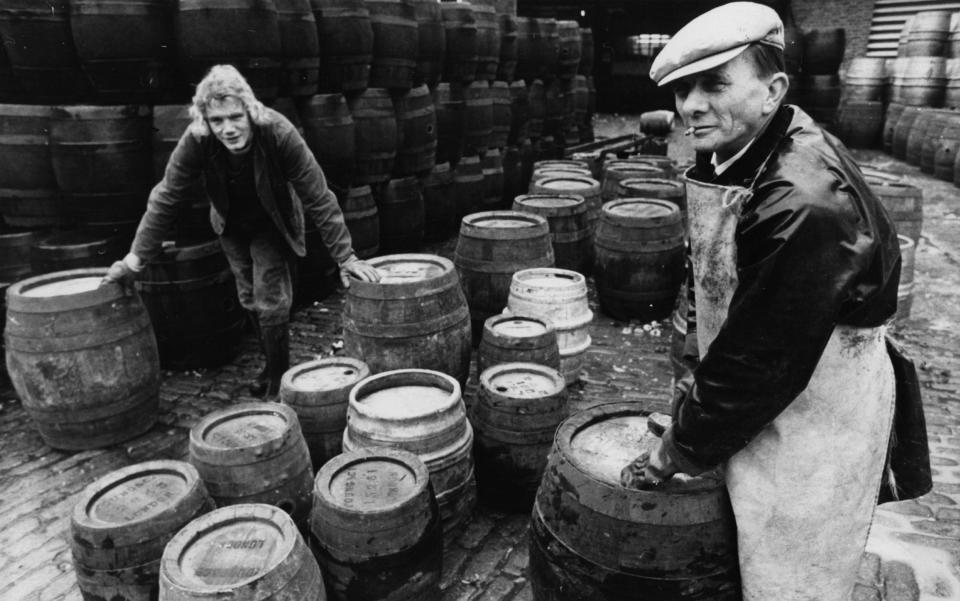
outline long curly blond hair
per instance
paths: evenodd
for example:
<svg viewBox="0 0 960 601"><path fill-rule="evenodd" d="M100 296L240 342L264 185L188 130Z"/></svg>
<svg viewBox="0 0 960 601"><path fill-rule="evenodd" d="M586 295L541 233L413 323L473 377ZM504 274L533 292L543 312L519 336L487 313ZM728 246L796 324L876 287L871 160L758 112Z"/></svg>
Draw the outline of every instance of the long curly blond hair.
<svg viewBox="0 0 960 601"><path fill-rule="evenodd" d="M207 109L212 101L222 101L229 97L237 98L244 106L250 118L254 123L263 124L268 119L266 109L262 102L257 100L252 89L247 81L243 76L233 65L226 64L212 66L197 86L189 111L192 121L190 127L193 132L200 135L207 135L211 133L206 120Z"/></svg>

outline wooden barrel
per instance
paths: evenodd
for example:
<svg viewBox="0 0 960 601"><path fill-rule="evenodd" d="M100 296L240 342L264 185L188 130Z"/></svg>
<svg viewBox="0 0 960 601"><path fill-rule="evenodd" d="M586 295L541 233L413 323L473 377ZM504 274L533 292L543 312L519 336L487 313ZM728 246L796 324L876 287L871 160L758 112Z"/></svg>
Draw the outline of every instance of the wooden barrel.
<svg viewBox="0 0 960 601"><path fill-rule="evenodd" d="M636 317L644 322L665 318L670 312L684 276L684 248L682 219L677 205L668 201L642 198L625 198L605 203L594 238L596 258L594 266L594 274L601 310L614 319L626 321Z"/></svg>
<svg viewBox="0 0 960 601"><path fill-rule="evenodd" d="M0 104L0 164L11 166L0 171L0 214L9 225L29 227L33 226L58 225L64 220L52 166L49 139L50 120L53 113L50 106ZM33 207L34 203L26 200L34 201L41 206Z"/></svg>
<svg viewBox="0 0 960 601"><path fill-rule="evenodd" d="M589 332L594 313L588 308L586 277L575 271L547 267L523 269L515 272L512 277L505 314L517 316L524 315L548 319L556 330L560 356L560 371L567 384L574 384L579 378L586 351L592 342Z"/></svg>
<svg viewBox="0 0 960 601"><path fill-rule="evenodd" d="M357 139L355 123L345 96L339 93L313 95L298 105L300 119L303 125L305 141L329 180L340 185L348 185L352 178Z"/></svg>
<svg viewBox="0 0 960 601"><path fill-rule="evenodd" d="M947 56L949 49L949 36L951 29L951 20L952 12L944 10L919 11L911 21L907 31L906 41L904 49L904 56L911 57Z"/></svg>
<svg viewBox="0 0 960 601"><path fill-rule="evenodd" d="M850 148L874 148L879 145L883 131L883 103L879 101L857 100L847 100L841 105L838 115L838 137Z"/></svg>
<svg viewBox="0 0 960 601"><path fill-rule="evenodd" d="M480 211L483 205L484 197L482 164L479 156L475 154L462 156L453 173L456 220L458 224L464 216Z"/></svg>
<svg viewBox="0 0 960 601"><path fill-rule="evenodd" d="M99 99L108 102L147 102L172 93L183 95L174 61L175 38L174 25L175 4L164 0L138 0L119 4L98 0L70 0L70 27L79 60Z"/></svg>
<svg viewBox="0 0 960 601"><path fill-rule="evenodd" d="M589 173L590 167L588 162L581 159L547 159L534 162L534 171L544 168L562 169L569 168L573 171L579 170L587 170Z"/></svg>
<svg viewBox="0 0 960 601"><path fill-rule="evenodd" d="M837 111L840 102L842 91L842 86L838 74L809 75L802 76L801 91L801 104L806 112L817 122L831 125L835 123Z"/></svg>
<svg viewBox="0 0 960 601"><path fill-rule="evenodd" d="M475 343L479 343L484 321L492 315L497 314L506 306L513 275L518 270L534 267L551 267L555 264L547 220L539 215L513 211L489 211L470 214L463 218L455 251L454 260L469 308Z"/></svg>
<svg viewBox="0 0 960 601"><path fill-rule="evenodd" d="M550 161L536 161L529 183L528 189L532 191L536 187L537 183L545 179L569 176L592 177L592 172L590 169L581 167L564 165L552 166L554 165L542 166L537 166L537 163L550 163Z"/></svg>
<svg viewBox="0 0 960 601"><path fill-rule="evenodd" d="M365 185L350 188L337 194L346 225L350 233L354 251L360 259L366 259L378 254L380 242L380 222L378 210L370 186Z"/></svg>
<svg viewBox="0 0 960 601"><path fill-rule="evenodd" d="M565 175L557 177L548 177L532 183L530 189L530 193L545 194L571 194L583 197L586 203L589 228L590 234L594 232L599 215L602 202L600 183L591 177L579 175Z"/></svg>
<svg viewBox="0 0 960 601"><path fill-rule="evenodd" d="M313 13L317 24L320 49L320 68L318 86L319 91L329 93L352 92L361 92L368 87L373 51L374 37L369 11L364 0L310 0Z"/></svg>
<svg viewBox="0 0 960 601"><path fill-rule="evenodd" d="M891 148L893 156L900 159L905 159L906 157L908 139L915 120L927 109L920 107L906 105L901 113L893 132Z"/></svg>
<svg viewBox="0 0 960 601"><path fill-rule="evenodd" d="M450 538L471 515L476 501L476 488L472 453L473 431L467 417L459 383L449 375L425 369L398 369L371 376L361 381L351 390L343 446L345 452L361 449L397 448L417 454L427 467L439 507L444 535Z"/></svg>
<svg viewBox="0 0 960 601"><path fill-rule="evenodd" d="M157 598L161 558L165 546L177 531L198 517L215 508L194 466L188 463L174 460L155 460L128 466L111 472L86 486L79 496L72 512L69 539L77 582L84 598L149 600Z"/></svg>
<svg viewBox="0 0 960 601"><path fill-rule="evenodd" d="M643 162L618 160L605 162L603 168L601 191L601 196L604 202L617 198L620 193L620 184L623 180L639 178L655 178L666 179L670 177L670 170Z"/></svg>
<svg viewBox="0 0 960 601"><path fill-rule="evenodd" d="M509 88L511 97L511 120L510 129L508 137L508 144L514 145L518 145L528 138L529 133L528 129L529 113L529 97L527 87L523 80L518 80L511 83Z"/></svg>
<svg viewBox="0 0 960 601"><path fill-rule="evenodd" d="M546 88L542 80L536 79L527 84L528 102L528 111L527 132L530 137L537 139L544 135L544 122L546 114Z"/></svg>
<svg viewBox="0 0 960 601"><path fill-rule="evenodd" d="M537 77L547 82L551 81L557 77L559 56L559 31L557 19L550 17L536 17L534 21L535 34L534 43L534 50L536 58L536 68Z"/></svg>
<svg viewBox="0 0 960 601"><path fill-rule="evenodd" d="M683 224L686 230L687 218L686 187L684 183L672 180L655 178L628 178L620 182L618 198L648 198L666 200L676 205L680 211Z"/></svg>
<svg viewBox="0 0 960 601"><path fill-rule="evenodd" d="M454 174L447 162L437 163L428 175L421 180L421 190L424 201L424 240L430 242L443 241L452 236L457 230L457 200L455 193Z"/></svg>
<svg viewBox="0 0 960 601"><path fill-rule="evenodd" d="M500 35L500 22L494 7L476 1L472 3L477 34L477 69L474 81L487 81L491 82L496 79L499 64L501 40Z"/></svg>
<svg viewBox="0 0 960 601"><path fill-rule="evenodd" d="M851 59L843 81L843 94L845 101L882 101L886 77L886 66L885 59L881 57L859 56Z"/></svg>
<svg viewBox="0 0 960 601"><path fill-rule="evenodd" d="M424 175L432 169L435 163L438 142L437 131L437 118L432 95L427 86L423 84L413 88L404 94L394 96L398 133L398 145L394 171L396 176Z"/></svg>
<svg viewBox="0 0 960 601"><path fill-rule="evenodd" d="M198 518L183 528L170 540L162 555L159 584L160 597L166 601L197 601L211 599L243 599L247 601L276 601L293 596L298 599L323 601L327 599L320 568L291 518L279 508L259 503L249 503L219 508Z"/></svg>
<svg viewBox="0 0 960 601"><path fill-rule="evenodd" d="M281 47L278 10L274 0L178 0L178 9L175 17L176 37L176 51L188 81L199 82L211 66L227 63L232 64L244 75L259 100L269 100L278 97L281 77L280 65Z"/></svg>
<svg viewBox="0 0 960 601"><path fill-rule="evenodd" d="M674 111L664 110L657 110L655 111L649 111L645 112L640 115L640 131L643 133L656 136L664 136L669 135L672 130L675 116Z"/></svg>
<svg viewBox="0 0 960 601"><path fill-rule="evenodd" d="M951 18L951 24L950 31L948 35L947 44L948 44L946 56L950 58L960 58L960 28L956 18Z"/></svg>
<svg viewBox="0 0 960 601"><path fill-rule="evenodd" d="M544 90L545 109L544 113L543 136L550 135L559 141L563 139L563 126L567 108L568 100L571 98L562 80L556 78L546 83Z"/></svg>
<svg viewBox="0 0 960 601"><path fill-rule="evenodd" d="M595 41L593 32L591 27L580 27L581 53L581 59L578 66L578 74L590 77L593 73L595 54L595 49L594 47Z"/></svg>
<svg viewBox="0 0 960 601"><path fill-rule="evenodd" d="M529 512L542 477L557 426L568 416L567 391L564 379L557 369L536 363L520 362L493 365L480 373L477 397L470 409L470 421L474 428L474 449L479 497L484 503L498 508Z"/></svg>
<svg viewBox="0 0 960 601"><path fill-rule="evenodd" d="M803 73L811 75L822 75L835 74L838 70L844 56L846 37L844 28L826 28L822 29L813 29L804 33L804 40Z"/></svg>
<svg viewBox="0 0 960 601"><path fill-rule="evenodd" d="M481 374L487 369L496 365L519 362L539 364L560 371L560 357L556 331L549 319L531 316L516 316L500 314L492 316L485 321L477 356L477 372Z"/></svg>
<svg viewBox="0 0 960 601"><path fill-rule="evenodd" d="M77 105L55 107L51 119L50 134L52 165L56 181L65 198L68 215L80 225L97 225L107 222L126 222L134 225L143 213L152 180L152 108L144 105L114 106L93 106Z"/></svg>
<svg viewBox="0 0 960 601"><path fill-rule="evenodd" d="M545 218L549 226L556 267L575 271L588 276L592 270L593 258L593 244L587 212L586 202L580 195L558 194L527 194L518 196L513 200L512 210L537 214Z"/></svg>
<svg viewBox="0 0 960 601"><path fill-rule="evenodd" d="M960 114L952 111L938 110L933 112L930 122L925 135L921 142L920 160L919 165L922 172L932 174L934 170L935 157L937 150L941 143L942 137L951 120L955 118Z"/></svg>
<svg viewBox="0 0 960 601"><path fill-rule="evenodd" d="M960 57L947 59L945 67L944 98L943 106L949 108L960 108Z"/></svg>
<svg viewBox="0 0 960 601"><path fill-rule="evenodd" d="M535 599L603 599L657 601L688 599L733 601L741 598L735 521L721 475L714 471L693 478L680 474L654 490L640 491L620 486L620 470L645 450L651 450L657 440L647 427L647 414L634 403L603 404L572 415L559 425L531 517L529 575Z"/></svg>
<svg viewBox="0 0 960 601"><path fill-rule="evenodd" d="M367 88L364 92L349 99L348 104L355 126L355 172L353 180L354 184L377 184L389 180L395 161L397 151L399 131L391 98L387 90L380 88Z"/></svg>
<svg viewBox="0 0 960 601"><path fill-rule="evenodd" d="M581 43L580 28L578 22L574 20L557 20L558 54L556 76L562 79L571 80L578 72L581 57Z"/></svg>
<svg viewBox="0 0 960 601"><path fill-rule="evenodd" d="M440 3L433 0L410 0L413 6L415 19L418 27L418 49L413 79L413 85L425 84L431 88L435 87L440 80L446 48L446 37Z"/></svg>
<svg viewBox="0 0 960 601"><path fill-rule="evenodd" d="M319 55L320 46L317 23L312 11L310 0L274 0L277 8L279 37L280 41L280 94L284 96L308 96L316 93L318 88L320 60Z"/></svg>
<svg viewBox="0 0 960 601"><path fill-rule="evenodd" d="M898 288L897 303L897 308L894 318L895 323L902 326L910 317L913 301L916 244L916 240L904 235L898 235L899 246L902 259L901 275Z"/></svg>
<svg viewBox="0 0 960 601"><path fill-rule="evenodd" d="M504 81L495 81L490 84L489 93L492 108L491 133L488 140L490 147L502 149L507 146L512 122L512 101L510 88L508 83Z"/></svg>
<svg viewBox="0 0 960 601"><path fill-rule="evenodd" d="M443 541L438 508L427 467L417 455L400 449L379 448L352 451L336 457L319 470L314 486L314 507L311 517L311 543L325 577L327 590L332 598L343 601L370 601L387 598L405 601L439 598Z"/></svg>
<svg viewBox="0 0 960 601"><path fill-rule="evenodd" d="M898 103L891 102L887 106L884 123L884 127L882 135L883 150L889 154L893 154L893 146L894 134L900 117L904 111L905 105Z"/></svg>
<svg viewBox="0 0 960 601"><path fill-rule="evenodd" d="M954 115L949 118L944 127L934 154L934 164L933 175L939 179L950 182L954 182L954 167L957 155L960 150L960 115Z"/></svg>
<svg viewBox="0 0 960 601"><path fill-rule="evenodd" d="M501 36L500 41L500 54L496 79L508 82L514 82L518 58L517 19L515 15L506 14L498 12L498 16Z"/></svg>
<svg viewBox="0 0 960 601"><path fill-rule="evenodd" d="M916 166L920 165L922 149L925 140L930 129L934 122L937 111L930 109L921 112L914 121L907 137L905 156L905 160L912 165Z"/></svg>
<svg viewBox="0 0 960 601"><path fill-rule="evenodd" d="M105 447L138 436L151 428L157 417L160 373L156 342L148 314L138 295L125 294L119 285L99 286L107 269L90 268L39 275L13 284L7 291L6 363L14 388L46 444L56 449L81 450Z"/></svg>
<svg viewBox="0 0 960 601"><path fill-rule="evenodd" d="M158 181L163 178L169 158L188 126L193 122L189 114L189 104L172 104L170 105L153 105L152 116L153 121L152 126L153 131L152 142L153 170L153 181Z"/></svg>
<svg viewBox="0 0 960 601"><path fill-rule="evenodd" d="M456 165L464 151L464 135L466 123L464 88L461 84L440 82L433 91L437 129L436 162L445 162Z"/></svg>
<svg viewBox="0 0 960 601"><path fill-rule="evenodd" d="M166 241L161 253L147 264L135 284L149 313L156 337L162 367L181 371L219 366L233 359L239 350L245 331L245 314L237 299L236 288L233 274L218 241L207 236L203 239L183 239ZM114 258L121 253L113 253Z"/></svg>
<svg viewBox="0 0 960 601"><path fill-rule="evenodd" d="M364 0L370 14L370 20L373 33L373 55L368 86L403 91L412 87L417 58L419 51L419 36L415 10L411 3L401 0Z"/></svg>
<svg viewBox="0 0 960 601"><path fill-rule="evenodd" d="M363 360L374 373L409 367L433 370L448 374L464 384L469 371L470 349L469 310L452 261L435 255L419 254L400 254L375 257L369 262L382 276L377 283L354 281L347 290L343 314L343 332L344 348L347 355Z"/></svg>
<svg viewBox="0 0 960 601"><path fill-rule="evenodd" d="M296 365L285 372L282 377L279 392L279 401L289 406L296 412L302 433L308 447L312 464L317 470L342 451L342 434L346 424L346 415L349 391L356 383L370 375L370 369L363 361L349 357L336 356L317 359Z"/></svg>
<svg viewBox="0 0 960 601"><path fill-rule="evenodd" d="M287 512L301 530L305 529L311 505L311 488L313 473L309 452L300 427L297 415L291 407L278 403L247 402L234 404L206 415L190 430L189 460L195 466L218 507L266 502Z"/></svg>
<svg viewBox="0 0 960 601"><path fill-rule="evenodd" d="M31 249L38 237L38 232L32 230L10 229L0 226L0 282L11 283L28 277L32 274L31 257Z"/></svg>
<svg viewBox="0 0 960 601"><path fill-rule="evenodd" d="M923 189L903 182L870 182L870 188L892 219L897 233L908 237L917 243L921 234L923 218Z"/></svg>
<svg viewBox="0 0 960 601"><path fill-rule="evenodd" d="M464 89L464 153L471 154L484 152L490 145L493 128L493 100L491 96L489 84L484 80L479 80L473 82Z"/></svg>
<svg viewBox="0 0 960 601"><path fill-rule="evenodd" d="M129 240L124 236L93 228L78 228L36 237L30 249L30 268L34 275L74 269L96 267L108 267L129 249Z"/></svg>
<svg viewBox="0 0 960 601"><path fill-rule="evenodd" d="M783 52L786 71L789 75L794 75L800 73L804 55L804 38L803 31L792 22L788 22L784 24L784 48Z"/></svg>
<svg viewBox="0 0 960 601"><path fill-rule="evenodd" d="M504 176L504 182L502 200L502 206L507 207L511 206L514 198L525 191L522 180L522 164L519 147L515 146L508 146L503 150L502 161Z"/></svg>
<svg viewBox="0 0 960 601"><path fill-rule="evenodd" d="M89 97L91 90L88 78L81 69L70 27L70 1L64 0L38 3L34 0L6 0L0 8L0 37L4 40L5 52L14 77L24 93L24 97L35 103L76 102Z"/></svg>
<svg viewBox="0 0 960 601"><path fill-rule="evenodd" d="M538 38L535 19L531 17L516 17L517 37L517 65L514 76L519 80L531 81L537 77L538 71L538 65L537 46Z"/></svg>
<svg viewBox="0 0 960 601"><path fill-rule="evenodd" d="M504 183L504 172L501 153L497 148L493 147L487 150L481 159L481 165L483 177L483 195L482 210L494 210L503 208L502 202Z"/></svg>
<svg viewBox="0 0 960 601"><path fill-rule="evenodd" d="M945 94L946 76L946 59L939 57L922 57L918 56L907 58L903 73L895 83L900 89L899 101L907 105L937 107L942 106Z"/></svg>
<svg viewBox="0 0 960 601"><path fill-rule="evenodd" d="M446 82L468 84L474 80L477 71L478 59L479 36L476 21L472 4L468 2L441 2L441 14L445 32L445 53L441 80Z"/></svg>
<svg viewBox="0 0 960 601"><path fill-rule="evenodd" d="M374 188L374 197L376 201L379 218L380 253L417 252L422 244L424 235L424 202L418 180L413 176L390 179L386 184Z"/></svg>

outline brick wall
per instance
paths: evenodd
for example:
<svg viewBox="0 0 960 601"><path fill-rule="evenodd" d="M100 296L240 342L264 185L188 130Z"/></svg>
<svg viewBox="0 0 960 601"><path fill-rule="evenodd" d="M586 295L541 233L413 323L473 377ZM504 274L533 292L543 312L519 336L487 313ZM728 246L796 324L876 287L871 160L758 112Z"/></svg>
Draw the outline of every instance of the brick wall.
<svg viewBox="0 0 960 601"><path fill-rule="evenodd" d="M796 24L805 32L813 29L841 27L845 29L846 47L842 70L852 57L863 55L866 51L875 0L791 0L790 5Z"/></svg>

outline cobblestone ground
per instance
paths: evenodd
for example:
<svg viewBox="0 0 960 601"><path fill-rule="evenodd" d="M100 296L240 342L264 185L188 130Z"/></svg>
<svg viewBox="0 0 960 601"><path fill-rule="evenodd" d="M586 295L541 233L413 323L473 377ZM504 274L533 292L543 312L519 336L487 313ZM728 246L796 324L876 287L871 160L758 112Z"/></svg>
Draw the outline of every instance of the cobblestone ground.
<svg viewBox="0 0 960 601"><path fill-rule="evenodd" d="M919 500L885 505L879 510L864 559L855 599L859 601L960 600L960 332L960 203L954 187L919 174L916 169L878 153L862 153L863 162L904 175L909 182L922 185L927 195L925 233L917 254L917 284L912 318L894 332L919 362L935 473L935 490ZM85 485L113 470L137 462L160 458L185 459L189 429L205 414L232 403L252 400L243 388L259 363L253 338L248 336L238 356L226 366L202 372L164 372L159 423L149 432L129 442L106 449L76 453L57 452L44 446L11 389L0 392L0 601L76 601L80 599L65 537L76 498ZM582 381L572 389L572 410L604 402L634 400L650 410L666 410L670 392L669 323L649 324L615 322L599 313L592 297L596 317ZM526 601L533 598L525 575L527 515L499 513L480 506L465 529L446 549L442 582L443 601ZM333 354L340 339L339 312L344 298L338 292L316 305L296 311L292 328L292 353L294 363ZM451 257L453 244L449 242L426 250ZM476 385L468 385L465 395L473 394Z"/></svg>

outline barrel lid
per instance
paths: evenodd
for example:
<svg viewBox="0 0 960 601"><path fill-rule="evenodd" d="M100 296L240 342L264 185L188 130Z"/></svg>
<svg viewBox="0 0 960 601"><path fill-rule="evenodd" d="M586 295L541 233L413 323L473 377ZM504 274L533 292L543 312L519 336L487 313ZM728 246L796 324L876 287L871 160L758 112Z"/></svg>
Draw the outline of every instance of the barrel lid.
<svg viewBox="0 0 960 601"><path fill-rule="evenodd" d="M679 216L679 208L674 204L663 200L651 198L622 198L608 202L603 205L603 212L616 217L637 219L644 220L665 218L675 214Z"/></svg>
<svg viewBox="0 0 960 601"><path fill-rule="evenodd" d="M161 563L161 582L198 593L220 592L233 594L238 587L261 579L279 566L292 552L300 536L291 518L282 509L264 504L238 504L217 509L198 518L179 531L165 547ZM277 587L285 586L289 579L279 578L273 585ZM257 589L264 599L270 597L270 591Z"/></svg>
<svg viewBox="0 0 960 601"><path fill-rule="evenodd" d="M519 284L529 286L535 286L539 288L566 289L586 290L586 278L581 273L567 269L548 267L539 267L520 270L515 272L512 277L512 281Z"/></svg>
<svg viewBox="0 0 960 601"><path fill-rule="evenodd" d="M453 286L458 285L459 277L451 260L436 255L411 253L380 256L368 259L368 263L380 273L380 280L376 282L353 280L347 291L348 304L351 297L380 299L395 298L406 298L423 295Z"/></svg>
<svg viewBox="0 0 960 601"><path fill-rule="evenodd" d="M554 327L543 318L528 316L499 315L488 318L485 323L485 329L498 335L510 338L530 338L539 337L552 331Z"/></svg>
<svg viewBox="0 0 960 601"><path fill-rule="evenodd" d="M346 452L335 457L322 466L315 479L314 493L328 505L335 507L340 511L360 515L368 513L384 513L398 509L424 493L429 483L429 471L418 455L401 449L380 448L376 449L359 449Z"/></svg>
<svg viewBox="0 0 960 601"><path fill-rule="evenodd" d="M231 406L206 415L191 429L189 445L191 460L196 459L221 465L233 465L250 463L252 456L263 459L292 444L290 439L302 436L296 414L289 406L277 403L250 402Z"/></svg>
<svg viewBox="0 0 960 601"><path fill-rule="evenodd" d="M187 462L174 460L156 460L136 464L114 471L87 485L76 503L72 516L72 534L97 548L110 545L119 547L154 538L163 533L163 528L171 528L170 521L182 520L185 524L199 507L183 507L184 501L195 496L197 506L208 500L196 468ZM150 528L148 523L158 523L158 527Z"/></svg>
<svg viewBox="0 0 960 601"><path fill-rule="evenodd" d="M567 194L526 194L515 197L514 204L526 207L548 209L574 207L586 204L583 197L579 195Z"/></svg>
<svg viewBox="0 0 960 601"><path fill-rule="evenodd" d="M652 195L658 198L682 196L684 191L684 187L682 183L670 180L659 178L637 178L631 177L620 181L619 185L628 192L632 193L636 192L636 196Z"/></svg>
<svg viewBox="0 0 960 601"><path fill-rule="evenodd" d="M592 171L587 168L571 166L550 166L534 168L532 175L533 181L538 182L547 179L562 178L573 175L587 177L592 177Z"/></svg>
<svg viewBox="0 0 960 601"><path fill-rule="evenodd" d="M99 288L103 278L95 276L86 276L49 282L35 286L23 290L22 295L26 297L41 297L45 298L76 295L93 291Z"/></svg>
<svg viewBox="0 0 960 601"><path fill-rule="evenodd" d="M484 370L479 379L480 386L493 392L498 396L515 399L533 399L549 397L562 392L565 388L565 381L563 376L555 369L539 364L524 362L516 362L494 365Z"/></svg>
<svg viewBox="0 0 960 601"><path fill-rule="evenodd" d="M616 161L605 164L603 169L604 173L610 172L623 173L639 173L662 174L666 171L661 167L649 163L630 161Z"/></svg>
<svg viewBox="0 0 960 601"><path fill-rule="evenodd" d="M307 392L322 392L338 390L349 388L370 374L369 366L361 360L349 357L328 357L306 362L290 368L282 377L281 388Z"/></svg>
<svg viewBox="0 0 960 601"><path fill-rule="evenodd" d="M7 291L8 306L10 310L25 313L57 313L67 310L98 305L116 300L124 296L122 288L116 283L99 286L107 272L107 268L83 268L42 274L14 283ZM140 302L135 295L132 302Z"/></svg>
<svg viewBox="0 0 960 601"><path fill-rule="evenodd" d="M567 191L599 189L599 182L589 176L563 175L565 176L547 177L537 180L536 187L547 190Z"/></svg>
<svg viewBox="0 0 960 601"><path fill-rule="evenodd" d="M400 369L380 373L366 378L354 386L349 395L349 408L360 414L382 420L419 422L426 417L449 411L461 403L461 389L457 380L444 373L423 369Z"/></svg>
<svg viewBox="0 0 960 601"><path fill-rule="evenodd" d="M610 403L595 406L573 415L559 425L554 446L560 445L572 465L580 471L605 484L619 487L621 470L645 451L653 451L659 439L648 429L648 414L632 403ZM716 487L717 474L710 471L707 475L692 477L680 472L659 488L664 492L693 492Z"/></svg>
<svg viewBox="0 0 960 601"><path fill-rule="evenodd" d="M546 220L541 216L534 214L515 211L486 211L469 214L463 218L462 225L485 230L493 230L539 228L545 232L549 232Z"/></svg>

